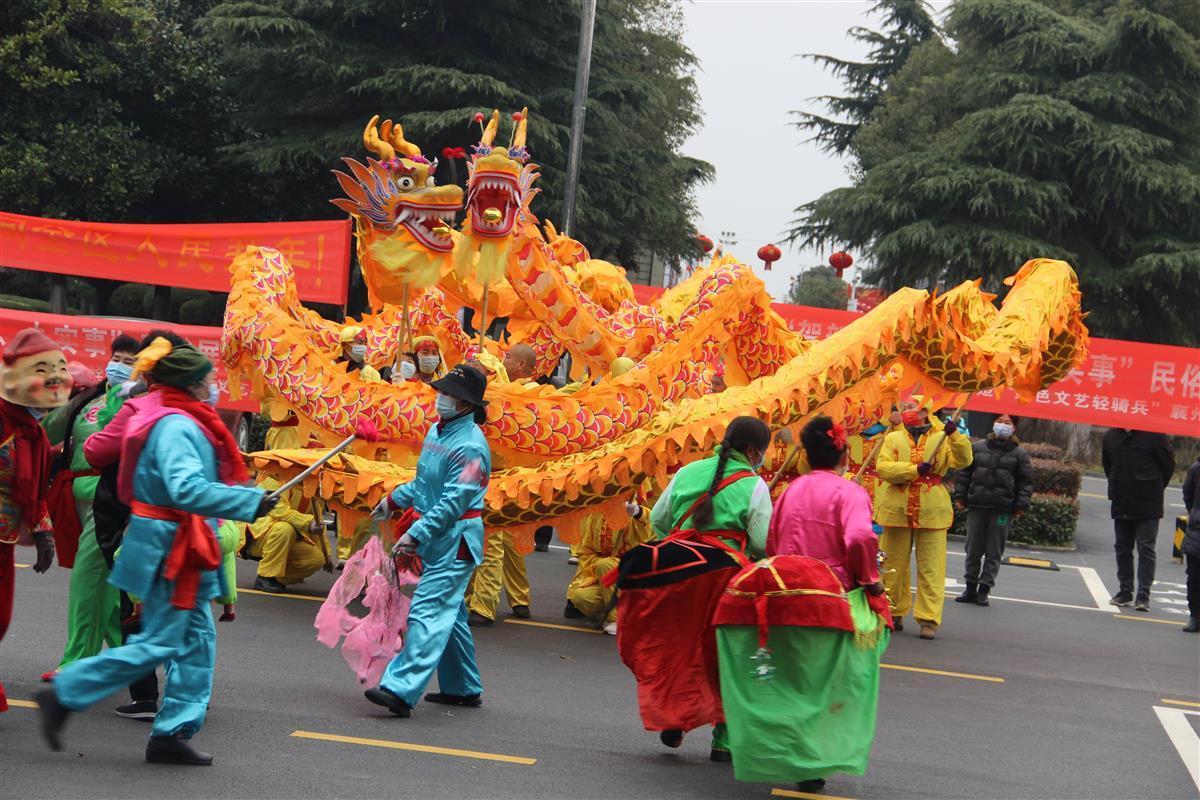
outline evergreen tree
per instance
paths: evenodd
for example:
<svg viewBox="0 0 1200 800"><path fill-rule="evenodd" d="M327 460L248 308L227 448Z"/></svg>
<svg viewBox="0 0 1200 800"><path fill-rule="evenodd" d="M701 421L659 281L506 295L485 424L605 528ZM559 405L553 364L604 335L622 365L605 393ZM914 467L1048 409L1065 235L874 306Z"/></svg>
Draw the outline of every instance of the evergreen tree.
<svg viewBox="0 0 1200 800"><path fill-rule="evenodd" d="M868 13L883 16L883 31L876 31L857 26L848 30L849 37L872 47L866 61L849 61L829 55L809 54L805 57L820 64L842 79L848 94L843 96L825 96L814 98L824 102L829 110L843 119L836 119L802 111L791 112L800 119L796 124L799 129L814 132L813 138L825 151L842 154L850 149L862 124L870 120L890 80L905 64L914 48L937 35L937 26L925 0L878 0Z"/></svg>
<svg viewBox="0 0 1200 800"><path fill-rule="evenodd" d="M957 0L945 22L954 52L933 40L920 47L886 92L874 118L856 139L863 171L853 187L835 190L802 207L790 239L809 245L831 241L857 248L876 266L868 277L891 289L904 285L948 285L981 275L992 289L1026 259L1040 256L1063 258L1077 268L1095 334L1188 344L1200 341L1195 312L1200 303L1200 5L1149 0L1009 0Z"/></svg>
<svg viewBox="0 0 1200 800"><path fill-rule="evenodd" d="M487 4L453 0L269 0L262 2L226 2L213 9L201 27L225 49L227 70L236 78L244 121L251 133L226 151L253 178L254 194L245 199L261 206L257 214L284 217L329 216L327 200L338 192L328 173L343 155L361 156L361 129L373 113L401 120L407 137L435 157L446 147L470 146L480 135L470 120L477 111L530 109L530 149L543 174L535 211L558 222L568 146L579 28L579 4L549 0L496 0ZM597 255L628 263L643 249L673 256L693 251L693 186L712 175L709 164L680 156L678 148L699 122L693 55L682 45L678 4L639 0L612 0L599 5L596 25L575 235ZM439 182L450 181L449 164L441 165Z"/></svg>
<svg viewBox="0 0 1200 800"><path fill-rule="evenodd" d="M793 277L786 298L787 303L796 305L845 310L848 302L848 284L838 277L834 269L826 266L815 266Z"/></svg>

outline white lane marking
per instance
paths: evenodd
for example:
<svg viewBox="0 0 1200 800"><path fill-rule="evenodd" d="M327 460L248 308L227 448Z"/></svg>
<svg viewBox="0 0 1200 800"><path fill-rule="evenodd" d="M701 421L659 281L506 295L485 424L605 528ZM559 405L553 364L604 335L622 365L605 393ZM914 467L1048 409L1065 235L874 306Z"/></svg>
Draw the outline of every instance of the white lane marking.
<svg viewBox="0 0 1200 800"><path fill-rule="evenodd" d="M1157 706L1153 706L1155 713L1183 762L1198 790L1200 790L1200 738L1187 718L1187 714L1200 716L1200 712Z"/></svg>
<svg viewBox="0 0 1200 800"><path fill-rule="evenodd" d="M1095 568L1069 565L1061 565L1077 569L1089 591L1098 610L1112 610L1109 602L1110 596L1103 582Z"/></svg>
<svg viewBox="0 0 1200 800"><path fill-rule="evenodd" d="M1107 484L1107 478L1087 475L1082 476L1083 480L1089 480ZM1170 486L1165 487L1167 491L1175 491L1180 492L1182 491L1181 487L1168 485Z"/></svg>

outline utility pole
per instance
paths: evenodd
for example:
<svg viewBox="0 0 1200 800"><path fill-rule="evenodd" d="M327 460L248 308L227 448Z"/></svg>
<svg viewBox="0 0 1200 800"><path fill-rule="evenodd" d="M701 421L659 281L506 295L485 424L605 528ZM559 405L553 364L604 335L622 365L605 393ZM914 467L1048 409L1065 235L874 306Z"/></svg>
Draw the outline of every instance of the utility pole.
<svg viewBox="0 0 1200 800"><path fill-rule="evenodd" d="M586 101L589 79L593 34L597 0L582 0L580 36L577 63L568 167L565 187L562 220L562 232L566 235L572 235L575 212L586 109Z"/></svg>

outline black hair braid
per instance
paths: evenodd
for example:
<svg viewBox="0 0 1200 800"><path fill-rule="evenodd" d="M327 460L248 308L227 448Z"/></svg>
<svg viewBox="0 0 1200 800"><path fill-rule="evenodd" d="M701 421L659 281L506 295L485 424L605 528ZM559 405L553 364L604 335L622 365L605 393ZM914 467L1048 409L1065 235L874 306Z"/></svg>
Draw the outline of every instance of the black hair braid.
<svg viewBox="0 0 1200 800"><path fill-rule="evenodd" d="M762 421L755 417L743 416L734 419L725 432L712 481L706 493L694 512L692 518L697 528L702 528L711 523L713 514L713 499L718 486L725 476L725 469L731 452L735 450L745 455L750 447L764 452L769 445L771 436L770 428Z"/></svg>
<svg viewBox="0 0 1200 800"><path fill-rule="evenodd" d="M722 479L727 462L730 449L728 430L722 442L721 450L719 454L715 471L711 482L704 497L693 514L694 527L701 528L706 526L712 521L713 513L713 500L717 487Z"/></svg>

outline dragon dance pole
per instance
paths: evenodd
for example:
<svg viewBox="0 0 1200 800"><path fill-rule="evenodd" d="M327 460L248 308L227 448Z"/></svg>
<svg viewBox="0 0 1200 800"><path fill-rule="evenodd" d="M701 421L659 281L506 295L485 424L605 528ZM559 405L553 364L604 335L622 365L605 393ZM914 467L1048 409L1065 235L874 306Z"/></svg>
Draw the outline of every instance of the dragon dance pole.
<svg viewBox="0 0 1200 800"><path fill-rule="evenodd" d="M863 475L868 468L875 462L882 447L883 442L887 435L895 429L894 426L889 426L880 436L869 455L860 466L854 476L853 481L861 485Z"/></svg>
<svg viewBox="0 0 1200 800"><path fill-rule="evenodd" d="M572 234L582 147L594 25L597 4L595 0L582 0L580 38L577 62L569 156L562 217L562 233L568 236Z"/></svg>

